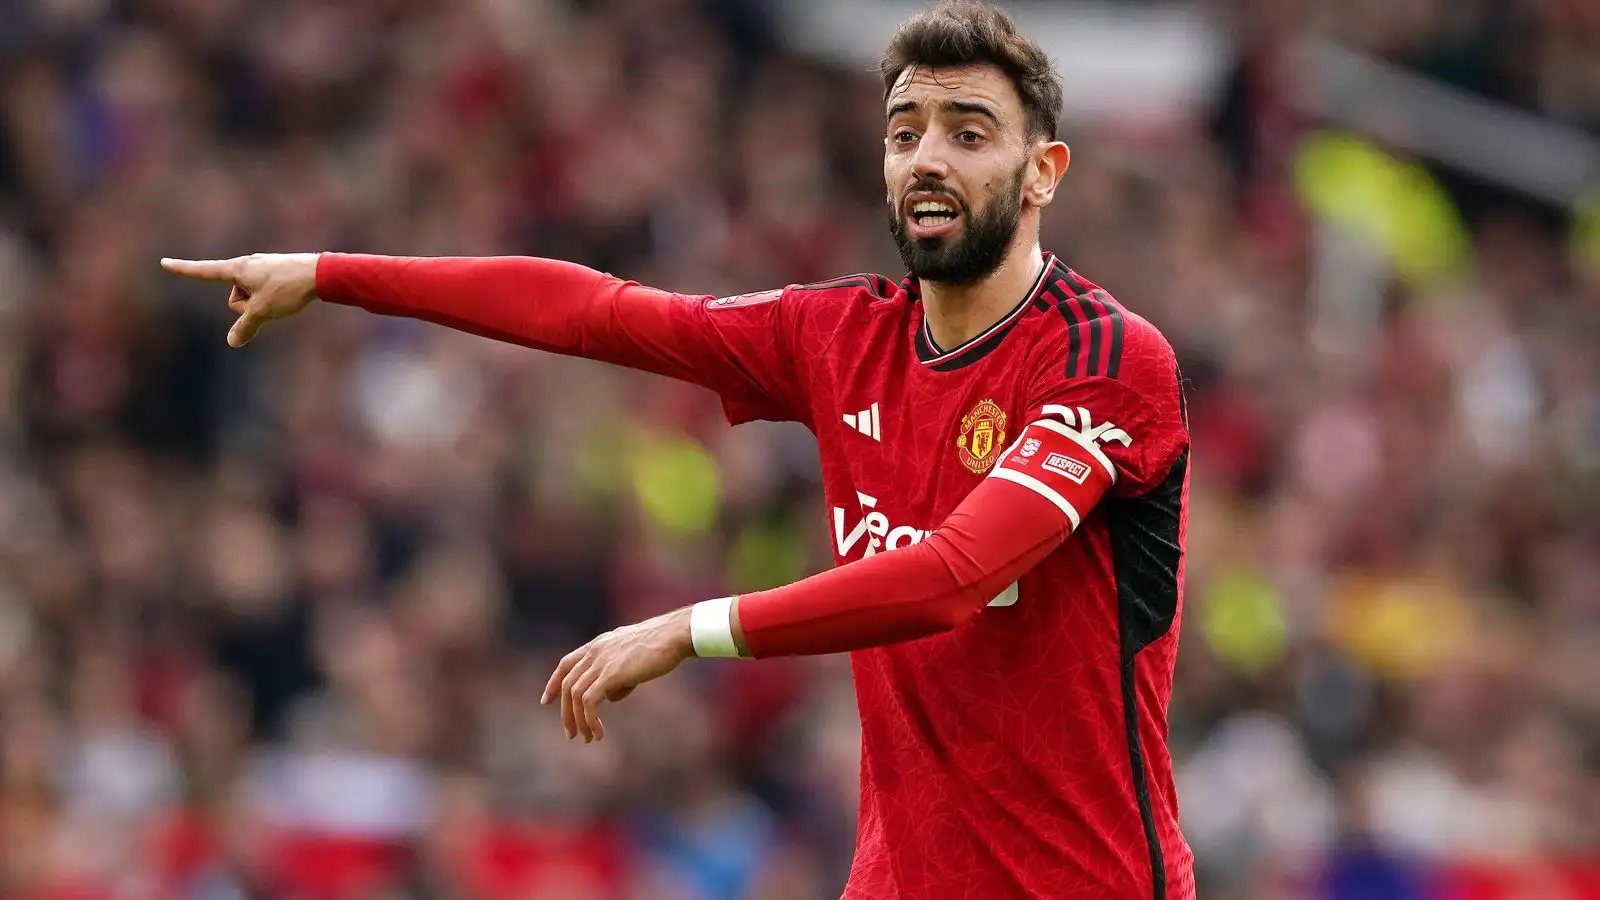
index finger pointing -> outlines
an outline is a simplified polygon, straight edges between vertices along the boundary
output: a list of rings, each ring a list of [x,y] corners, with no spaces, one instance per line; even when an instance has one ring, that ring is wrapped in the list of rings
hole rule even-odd
[[[161,263],[162,267],[173,274],[199,279],[217,281],[231,281],[238,276],[238,258],[223,260],[189,260],[169,258],[162,258]]]

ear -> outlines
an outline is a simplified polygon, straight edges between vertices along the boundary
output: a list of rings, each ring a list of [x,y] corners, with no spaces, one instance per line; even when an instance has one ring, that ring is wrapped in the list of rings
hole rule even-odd
[[[1024,198],[1027,203],[1041,208],[1049,205],[1052,200],[1057,186],[1070,164],[1070,148],[1064,142],[1052,141],[1037,144],[1033,151],[1033,163],[1030,173],[1031,177],[1024,190]]]

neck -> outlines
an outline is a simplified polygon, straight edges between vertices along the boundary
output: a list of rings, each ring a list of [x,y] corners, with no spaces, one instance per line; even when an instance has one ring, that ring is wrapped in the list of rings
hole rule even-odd
[[[1038,238],[1022,239],[1019,234],[1019,240],[1015,242],[1000,265],[984,279],[969,285],[954,285],[925,281],[920,284],[924,312],[932,339],[939,348],[949,349],[957,347],[981,333],[1009,312],[1036,283],[1043,261]]]

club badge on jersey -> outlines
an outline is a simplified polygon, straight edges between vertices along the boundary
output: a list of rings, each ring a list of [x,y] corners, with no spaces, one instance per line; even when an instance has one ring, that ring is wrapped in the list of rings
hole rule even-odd
[[[960,433],[956,441],[959,459],[966,468],[975,474],[984,474],[992,467],[1005,445],[1007,415],[992,399],[983,399],[961,420]]]

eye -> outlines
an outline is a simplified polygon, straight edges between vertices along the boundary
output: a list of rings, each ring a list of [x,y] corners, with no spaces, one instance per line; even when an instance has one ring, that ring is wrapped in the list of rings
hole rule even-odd
[[[906,144],[916,140],[917,136],[915,132],[907,128],[903,128],[895,131],[893,135],[893,140],[897,143]]]
[[[983,135],[976,131],[971,129],[962,130],[958,135],[958,139],[963,143],[968,144],[975,144],[980,143],[983,139]]]

